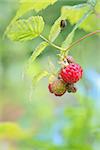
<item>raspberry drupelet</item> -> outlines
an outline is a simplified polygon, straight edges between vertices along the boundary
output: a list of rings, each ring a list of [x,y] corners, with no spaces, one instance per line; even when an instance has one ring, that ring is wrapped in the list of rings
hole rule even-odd
[[[72,63],[66,66],[66,67],[61,69],[60,71],[60,75],[64,82],[73,84],[74,83],[75,83],[80,79],[82,78],[83,70],[80,65],[75,63]]]

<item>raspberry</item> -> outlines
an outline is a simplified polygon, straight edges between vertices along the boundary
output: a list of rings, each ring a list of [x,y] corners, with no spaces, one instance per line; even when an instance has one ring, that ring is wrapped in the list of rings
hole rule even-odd
[[[76,93],[77,90],[76,87],[73,86],[70,90],[72,93]]]
[[[50,84],[49,83],[48,88],[51,93],[53,93],[52,88],[52,84]]]
[[[72,83],[70,84],[75,83],[81,78],[82,78],[83,71],[80,65],[79,65],[75,63],[72,63],[66,66],[66,67],[61,69],[60,74],[60,75],[64,81],[64,82],[68,83]]]
[[[65,93],[67,89],[66,90],[66,85],[63,80],[59,79],[56,80],[50,84],[49,85],[48,87],[50,92],[55,94],[57,96],[61,96]]]
[[[76,93],[77,90],[75,86],[74,88],[74,84],[67,84],[66,86],[68,93],[72,93],[70,92],[75,93]]]

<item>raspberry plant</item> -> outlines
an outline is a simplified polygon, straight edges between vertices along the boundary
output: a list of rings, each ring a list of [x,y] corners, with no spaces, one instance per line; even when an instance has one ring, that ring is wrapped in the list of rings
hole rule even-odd
[[[84,39],[92,35],[100,32],[99,28],[100,22],[100,21],[96,19],[96,15],[100,12],[99,11],[100,2],[95,0],[89,0],[85,3],[72,6],[63,6],[61,9],[61,13],[60,17],[56,20],[51,28],[49,35],[46,38],[43,34],[43,31],[45,27],[45,23],[43,17],[38,15],[38,12],[55,3],[60,2],[56,0],[41,0],[43,1],[37,0],[38,1],[32,0],[20,0],[20,5],[18,10],[15,16],[7,28],[5,32],[5,35],[10,39],[14,41],[21,41],[19,42],[31,40],[37,37],[40,37],[43,41],[37,46],[29,60],[29,61],[28,65],[32,65],[32,64],[35,60],[45,49],[49,45],[57,50],[59,50],[59,55],[58,53],[59,58],[60,68],[61,68],[60,77],[59,76],[59,72],[58,70],[55,74],[55,80],[49,83],[49,88],[50,92],[55,94],[55,95],[59,96],[63,95],[66,91],[71,92],[76,92],[76,89],[73,84],[79,80],[82,76],[82,69],[79,65],[74,62],[70,62],[73,58],[71,60],[71,56],[67,61],[65,61],[65,58],[67,58],[69,50],[78,43]],[[67,24],[66,20],[67,20],[74,26],[72,30],[63,41],[61,45],[59,46],[54,43],[55,40],[59,35],[62,30],[63,33],[63,29]],[[73,42],[73,38],[75,34],[75,32],[77,28],[81,28],[92,33],[90,33],[78,40]],[[53,73],[47,70],[42,70],[44,71],[40,72],[33,77],[33,83],[36,83],[41,79],[46,76],[51,77]],[[23,15],[32,10],[35,10],[37,14],[36,16],[32,16],[26,19],[21,19]]]

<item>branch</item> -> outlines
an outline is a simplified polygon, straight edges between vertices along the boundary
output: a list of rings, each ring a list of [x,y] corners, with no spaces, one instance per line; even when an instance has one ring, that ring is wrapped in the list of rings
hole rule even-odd
[[[96,31],[90,33],[86,35],[74,42],[66,49],[64,49],[54,44],[47,39],[42,35],[40,35],[40,37],[52,46],[64,52],[68,51],[70,49],[74,46],[81,42],[83,40],[89,37],[98,33],[100,33],[100,30],[96,30]]]
[[[54,44],[47,39],[42,35],[40,35],[41,38],[49,44],[54,47],[62,51],[64,50],[64,49]]]
[[[71,44],[65,51],[67,51],[73,47],[74,46],[81,42],[82,40],[86,39],[86,38],[98,33],[100,33],[100,30],[96,30],[96,31],[90,33],[84,36]],[[64,50],[63,49],[63,51],[64,51]]]

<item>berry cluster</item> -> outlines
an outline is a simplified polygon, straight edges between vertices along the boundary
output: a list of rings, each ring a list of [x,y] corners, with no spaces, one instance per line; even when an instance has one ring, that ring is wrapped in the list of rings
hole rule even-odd
[[[62,96],[66,91],[70,93],[70,92],[75,93],[77,90],[75,86],[74,87],[74,83],[75,83],[81,79],[82,77],[83,71],[80,65],[74,62],[76,61],[70,56],[66,56],[68,57],[64,58],[62,65],[63,63],[63,65],[60,71],[59,71],[57,79],[55,80],[51,83],[50,82],[48,87],[49,91],[57,96]]]

